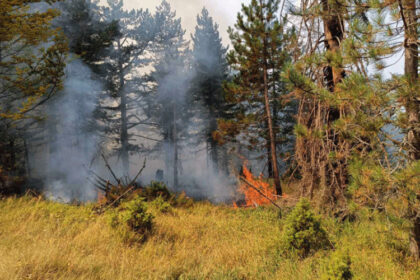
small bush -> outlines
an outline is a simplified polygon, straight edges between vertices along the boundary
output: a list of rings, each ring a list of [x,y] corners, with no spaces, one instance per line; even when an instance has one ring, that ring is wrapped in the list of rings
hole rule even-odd
[[[151,206],[159,212],[163,213],[167,213],[171,212],[172,207],[171,207],[170,203],[166,201],[161,197],[160,196],[151,202],[150,203]]]
[[[312,253],[320,249],[330,247],[330,245],[326,231],[323,228],[319,217],[314,214],[309,203],[306,199],[302,199],[295,207],[286,220],[284,236],[286,247],[297,252],[301,257],[305,257]]]
[[[153,227],[153,215],[147,212],[147,207],[144,202],[144,198],[138,197],[130,201],[124,203],[120,206],[118,210],[115,210],[111,217],[111,224],[113,227],[117,227],[121,225],[125,225],[132,231],[138,234],[143,238],[147,236],[148,233],[150,233]]]
[[[327,263],[324,265],[321,276],[320,280],[350,280],[354,277],[351,271],[351,260],[348,252],[344,253],[338,252],[334,252],[330,257]]]
[[[146,187],[143,191],[142,196],[144,196],[145,197],[147,201],[151,201],[159,197],[160,197],[165,200],[169,200],[172,196],[166,185],[164,184],[165,183],[152,181],[149,186]]]

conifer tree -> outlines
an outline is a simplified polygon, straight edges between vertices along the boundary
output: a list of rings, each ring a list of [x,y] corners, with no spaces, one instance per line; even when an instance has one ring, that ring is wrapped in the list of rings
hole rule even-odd
[[[0,159],[0,169],[13,175],[24,175],[27,162],[27,153],[25,136],[30,133],[27,128],[45,115],[38,109],[62,89],[62,81],[68,49],[65,39],[61,32],[52,26],[52,22],[59,14],[50,4],[35,0],[29,1],[22,1],[6,0],[1,2],[0,9],[0,148],[1,152]]]
[[[227,70],[226,55],[227,49],[222,44],[218,29],[218,25],[214,22],[207,9],[203,8],[201,15],[197,15],[197,25],[195,29],[195,33],[192,37],[193,43],[193,64],[192,66],[195,74],[192,80],[192,88],[191,90],[193,101],[198,102],[199,117],[203,126],[203,137],[207,147],[207,153],[210,153],[210,157],[215,171],[219,169],[219,151],[218,144],[213,135],[217,128],[217,120],[223,117],[225,107],[224,94],[222,86],[223,81],[227,79]]]
[[[165,159],[167,178],[172,178],[172,183],[175,190],[179,187],[179,175],[182,170],[182,165],[180,157],[181,142],[186,135],[188,127],[185,124],[189,114],[189,110],[186,102],[189,89],[188,85],[190,78],[187,43],[184,38],[185,32],[182,28],[180,19],[176,18],[176,14],[171,10],[171,6],[165,0],[158,8],[157,12],[159,13],[161,21],[165,23],[163,29],[167,31],[158,35],[159,43],[154,45],[155,58],[157,61],[152,76],[155,83],[155,92],[154,99],[151,104],[152,118],[157,123],[162,139],[159,144],[162,145],[165,155]],[[173,172],[169,176],[169,171]]]
[[[107,106],[108,112],[108,118],[113,120],[110,124],[109,132],[118,145],[117,150],[118,154],[121,159],[124,172],[128,174],[130,170],[129,157],[130,153],[138,151],[138,147],[134,142],[133,134],[129,132],[145,122],[139,118],[136,109],[138,108],[144,93],[142,89],[147,79],[145,75],[140,77],[132,75],[133,71],[149,66],[150,60],[145,57],[146,53],[151,50],[152,44],[157,38],[159,31],[160,33],[165,23],[161,21],[161,16],[158,11],[154,16],[147,10],[135,10],[127,11],[123,9],[123,0],[108,0],[108,8],[103,9],[106,21],[118,21],[119,35],[116,39],[113,45],[109,69],[110,96],[117,101],[118,106]]]
[[[407,134],[408,153],[410,161],[415,163],[420,161],[420,83],[418,71],[419,71],[419,33],[418,8],[419,10],[418,1],[412,0],[406,0],[402,1],[398,1],[400,15],[404,28],[404,72],[407,83],[407,88],[404,92],[405,107],[407,112],[408,125]],[[416,207],[411,207],[413,226],[410,235],[410,251],[418,260],[420,257],[420,209]],[[420,196],[418,192],[412,205],[417,206],[420,202]]]
[[[261,148],[261,139],[265,139],[263,145],[267,153],[267,160],[271,177],[273,178],[278,196],[282,194],[277,157],[277,147],[275,129],[273,122],[273,97],[278,97],[280,92],[275,79],[271,78],[281,66],[276,60],[283,55],[281,46],[286,44],[288,33],[285,29],[283,24],[276,16],[279,6],[279,1],[271,0],[253,0],[249,6],[242,5],[242,13],[239,13],[235,27],[237,31],[229,29],[230,36],[234,50],[228,53],[227,60],[235,74],[232,81],[226,84],[227,100],[235,105],[235,118],[219,124],[221,134],[229,135],[235,137],[239,134],[246,135],[251,146]]]

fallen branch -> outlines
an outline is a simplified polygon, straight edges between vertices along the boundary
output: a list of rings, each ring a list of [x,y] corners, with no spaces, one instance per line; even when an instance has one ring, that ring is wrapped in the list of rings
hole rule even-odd
[[[255,190],[264,197],[268,200],[276,207],[281,210],[282,208],[271,199],[262,192],[261,190],[256,187],[246,179],[244,177],[240,177],[240,181],[241,180],[249,186]]]

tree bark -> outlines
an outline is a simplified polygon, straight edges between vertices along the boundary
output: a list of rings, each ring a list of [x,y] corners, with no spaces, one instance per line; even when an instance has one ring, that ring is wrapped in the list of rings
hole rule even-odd
[[[324,27],[325,45],[326,50],[333,58],[340,55],[340,45],[344,38],[344,23],[340,9],[339,4],[334,4],[327,0],[322,0],[322,18]],[[330,183],[331,187],[330,189],[325,188],[325,192],[331,196],[324,196],[336,202],[338,189],[343,189],[347,183],[347,176],[346,172],[347,168],[345,161],[341,161],[333,164],[333,168],[328,164],[320,166],[313,166],[314,171],[318,169],[320,174],[325,174],[325,178],[321,178],[321,180]],[[337,92],[337,86],[345,76],[344,68],[340,65],[334,63],[324,68],[324,77],[326,85],[329,91],[333,93]],[[331,149],[326,151],[328,153],[337,148],[340,143],[340,139],[334,135],[333,122],[340,118],[340,112],[338,108],[330,107],[326,107],[326,124],[329,131],[327,140],[331,147],[332,148],[328,148],[328,144],[326,149]],[[311,165],[318,165],[318,161],[314,161]],[[320,169],[324,167],[324,171]]]
[[[267,57],[265,53],[264,60],[263,70],[264,80],[264,93],[265,111],[267,120],[270,143],[271,162],[273,170],[273,176],[277,195],[282,196],[282,191],[277,162],[277,158],[275,138],[273,129],[271,112],[269,99],[268,92],[268,82]],[[264,38],[264,43],[266,46],[266,42]]]
[[[325,39],[325,44],[327,51],[328,51],[335,55],[340,52],[340,45],[344,35],[344,24],[342,19],[337,11],[334,11],[328,2],[328,0],[322,0],[323,14],[324,31]],[[326,82],[330,91],[333,92],[336,90],[336,86],[344,77],[344,69],[341,67],[334,67],[328,66],[325,72],[325,76]]]
[[[266,142],[267,160],[267,165],[268,177],[270,178],[274,178],[273,166],[272,164],[271,147],[270,140],[269,136],[267,137],[266,138]],[[268,132],[269,129],[268,120],[266,123],[266,128]]]
[[[272,118],[269,97],[269,92],[268,69],[268,64],[267,60],[269,55],[269,48],[267,40],[267,34],[265,30],[263,41],[263,69],[264,91],[264,96],[265,110],[268,128],[271,161],[273,170],[273,175],[275,187],[277,195],[282,196],[282,191],[277,161],[276,142],[273,129]],[[265,22],[264,15],[261,9],[261,18],[262,22]],[[262,9],[263,5],[261,0],[260,1],[260,5]]]
[[[405,38],[404,42],[405,52],[405,74],[409,80],[412,91],[409,95],[406,106],[409,124],[410,127],[408,133],[409,156],[412,161],[419,160],[420,158],[420,97],[417,92],[418,86],[418,48],[418,30],[417,32],[418,25],[416,13],[416,5],[415,0],[405,0],[401,8],[402,17],[404,22],[405,32]]]
[[[407,99],[406,109],[408,117],[409,127],[407,138],[409,147],[409,157],[411,161],[415,161],[420,160],[420,97],[417,91],[419,79],[418,70],[418,25],[416,11],[416,4],[415,0],[399,0],[400,11],[404,26],[405,31],[404,36],[405,60],[405,74],[409,82],[411,91]],[[410,236],[410,252],[416,259],[420,259],[420,214],[416,212],[417,216],[413,219],[413,224]]]

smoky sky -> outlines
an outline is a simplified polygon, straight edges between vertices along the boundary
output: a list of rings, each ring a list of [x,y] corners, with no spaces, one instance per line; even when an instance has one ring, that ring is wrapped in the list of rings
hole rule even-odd
[[[219,24],[219,31],[223,41],[224,45],[228,45],[230,42],[227,31],[229,26],[233,26],[236,20],[236,14],[240,11],[242,2],[246,4],[250,2],[250,0],[167,0],[171,5],[172,9],[176,11],[177,17],[181,18],[183,27],[187,32],[186,38],[190,40],[190,34],[193,33],[196,25],[196,17],[201,11],[204,6],[209,10],[210,16],[212,16],[215,22]],[[124,3],[126,9],[135,9],[146,8],[152,11],[161,3],[161,0],[125,0]]]

